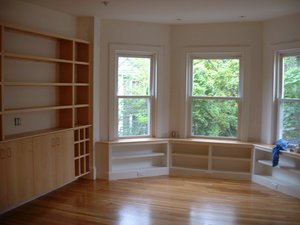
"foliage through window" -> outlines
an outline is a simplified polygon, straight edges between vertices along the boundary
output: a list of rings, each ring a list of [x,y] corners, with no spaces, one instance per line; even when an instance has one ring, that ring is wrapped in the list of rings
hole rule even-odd
[[[280,60],[280,79],[281,81],[279,87],[279,137],[290,141],[298,143],[300,140],[300,53],[296,54],[290,55],[281,55]]]
[[[118,55],[117,85],[118,119],[118,137],[143,136],[147,136],[151,135],[151,97],[153,92],[152,89],[152,72],[151,70],[152,58],[147,56],[136,57],[134,56]]]
[[[231,138],[236,138],[238,134],[240,95],[239,91],[240,87],[240,58],[221,58],[191,58],[191,84],[190,93],[191,115],[191,132],[192,136],[226,137]]]

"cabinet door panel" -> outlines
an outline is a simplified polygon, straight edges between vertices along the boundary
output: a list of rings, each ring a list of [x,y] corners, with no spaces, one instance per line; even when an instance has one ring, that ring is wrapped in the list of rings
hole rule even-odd
[[[45,193],[53,189],[73,180],[75,175],[74,174],[74,164],[73,141],[73,132],[71,131],[61,132],[61,133],[45,135],[40,137],[34,138],[33,144],[34,148],[34,164],[35,184],[35,188],[36,194],[40,194]]]
[[[55,142],[57,142],[54,150],[55,154],[54,156],[55,180],[55,186],[60,186],[73,180],[74,180],[75,174],[74,164],[73,137],[73,131],[68,131],[53,136],[52,139]]]
[[[54,169],[52,161],[54,160],[53,157],[53,150],[51,144],[51,135],[44,135],[44,136],[33,138],[33,154],[34,164],[33,162],[34,168],[34,182],[35,180],[34,186],[35,194],[38,195],[45,193],[49,191],[54,188],[53,178],[54,174],[53,171]]]
[[[18,203],[23,202],[32,198],[33,194],[33,160],[32,139],[24,139],[26,140],[16,141],[10,142],[5,144],[7,152],[7,179],[8,189],[7,189],[9,205],[14,205]]]

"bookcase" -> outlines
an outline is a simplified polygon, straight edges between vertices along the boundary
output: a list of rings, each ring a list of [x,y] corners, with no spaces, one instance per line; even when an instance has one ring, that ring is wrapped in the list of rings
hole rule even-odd
[[[111,180],[132,178],[150,176],[165,175],[169,175],[169,159],[168,140],[164,139],[148,138],[143,139],[131,139],[106,142],[99,142],[99,154],[96,159],[98,161],[97,165],[99,166],[97,174],[99,174],[99,178]]]
[[[253,175],[252,180],[255,182],[270,188],[298,198],[300,198],[300,154],[287,151],[282,151],[279,158],[279,163],[277,167],[272,167],[272,148],[275,146],[263,145],[255,145],[254,149],[253,170]]]
[[[223,178],[246,179],[251,179],[252,145],[253,144],[234,141],[225,141],[198,139],[170,139],[170,175],[182,175],[195,176],[210,177]]]
[[[47,157],[39,153],[47,149],[56,149],[57,153],[52,158],[57,163],[65,161],[66,165],[63,170],[51,173],[54,177],[53,184],[39,187],[40,191],[33,190],[32,198],[89,173],[92,166],[92,110],[91,95],[92,91],[91,64],[90,56],[91,54],[90,45],[88,41],[37,31],[18,26],[0,23],[0,141],[5,147],[7,143],[13,144],[21,140],[27,141],[44,140],[45,145],[38,141],[39,145],[33,146],[34,155],[41,157],[35,160],[35,166],[38,161],[43,161],[42,157]],[[60,141],[62,147],[52,146],[54,139]],[[33,179],[41,179],[44,175],[34,175]],[[68,144],[63,145],[64,139],[68,139]],[[10,152],[3,148],[2,152]],[[3,168],[2,173],[8,173]],[[70,162],[70,148],[72,152]],[[30,158],[24,155],[24,159]],[[52,161],[47,163],[51,165]],[[35,180],[34,183],[40,182]]]

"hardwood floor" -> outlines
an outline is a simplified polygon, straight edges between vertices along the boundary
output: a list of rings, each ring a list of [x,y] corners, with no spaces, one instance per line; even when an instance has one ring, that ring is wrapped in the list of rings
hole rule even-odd
[[[78,180],[58,190],[0,216],[0,225],[31,225],[35,224],[44,225],[112,225],[218,225],[251,224],[260,225],[264,224],[293,225],[300,224],[300,200],[271,190],[259,185],[246,181],[219,180],[215,179],[171,177],[164,176],[157,177],[112,181],[102,181]]]

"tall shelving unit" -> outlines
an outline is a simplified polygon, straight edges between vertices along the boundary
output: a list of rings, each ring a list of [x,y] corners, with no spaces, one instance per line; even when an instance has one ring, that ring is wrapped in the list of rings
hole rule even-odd
[[[43,193],[77,178],[88,174],[92,166],[92,109],[91,96],[92,90],[90,70],[91,65],[90,54],[90,45],[88,41],[51,34],[15,26],[0,23],[0,134],[1,152],[11,152],[9,146],[22,140],[27,140],[31,143],[40,143],[39,140],[47,140],[50,146],[44,146],[53,159],[63,162],[59,157],[67,157],[67,163],[61,165],[69,174],[65,175],[49,171],[61,180],[55,185],[50,185],[40,192],[32,191],[33,195]],[[42,160],[43,155],[39,151],[40,144],[31,146],[34,160],[33,164],[38,165],[38,160]],[[18,148],[14,151],[18,151],[22,146],[17,144]],[[64,142],[64,137],[68,137],[68,142]],[[32,188],[34,188],[36,181],[33,181]],[[45,159],[49,165],[53,163]],[[41,172],[40,177],[45,176]]]

